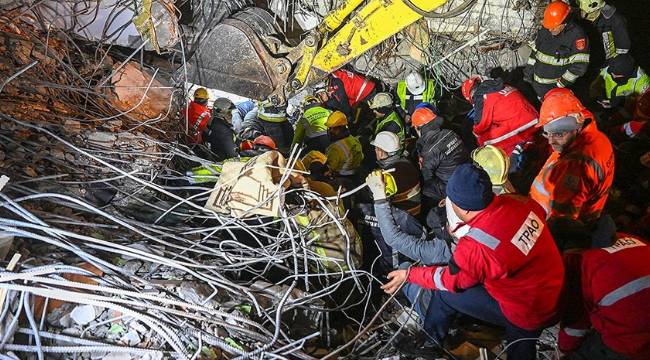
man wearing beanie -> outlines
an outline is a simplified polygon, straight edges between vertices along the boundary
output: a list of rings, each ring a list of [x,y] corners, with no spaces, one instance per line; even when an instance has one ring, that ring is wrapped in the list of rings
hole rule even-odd
[[[601,75],[605,90],[605,101],[601,101],[602,106],[614,108],[625,105],[626,100],[634,101],[650,87],[650,79],[643,69],[635,64],[634,59],[628,54],[622,54],[609,61],[610,65],[601,70]]]
[[[534,200],[516,195],[494,195],[488,174],[475,164],[464,164],[457,167],[449,180],[446,191],[454,212],[469,228],[467,234],[460,238],[448,266],[419,267],[391,272],[388,276],[389,282],[381,287],[388,293],[394,293],[405,281],[435,290],[428,306],[424,329],[439,345],[443,341],[455,316],[463,314],[506,328],[507,359],[536,360],[536,341],[527,338],[538,338],[543,329],[557,321],[558,302],[564,281],[564,270],[561,257],[546,225],[544,210]]]

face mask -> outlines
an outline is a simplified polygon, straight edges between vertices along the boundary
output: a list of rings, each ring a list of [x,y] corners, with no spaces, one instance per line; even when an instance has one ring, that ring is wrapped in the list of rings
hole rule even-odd
[[[469,226],[465,224],[461,226],[459,225],[464,223],[456,214],[453,210],[450,199],[446,197],[445,202],[445,206],[447,218],[447,222],[450,230],[451,230],[453,236],[459,239],[467,234],[470,228]]]

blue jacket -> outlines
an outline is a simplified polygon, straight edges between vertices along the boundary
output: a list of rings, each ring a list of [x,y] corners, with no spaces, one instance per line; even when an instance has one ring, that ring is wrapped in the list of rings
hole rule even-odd
[[[451,257],[451,252],[445,241],[436,238],[432,239],[427,238],[423,227],[418,223],[416,219],[405,212],[390,206],[388,200],[382,200],[374,202],[374,211],[381,234],[386,244],[396,251],[414,260],[421,261],[423,265],[438,264],[447,263]],[[415,226],[419,226],[422,230],[421,236],[415,236],[411,230]],[[406,223],[406,226],[401,224],[399,227],[396,221],[396,217],[400,219],[400,223]]]

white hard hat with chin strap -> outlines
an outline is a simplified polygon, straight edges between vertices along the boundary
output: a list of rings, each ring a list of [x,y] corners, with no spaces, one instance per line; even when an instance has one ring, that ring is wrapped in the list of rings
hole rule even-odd
[[[374,140],[370,142],[370,144],[384,151],[389,154],[393,154],[398,152],[400,150],[401,146],[399,137],[395,133],[388,131],[382,131],[377,134]]]
[[[405,80],[407,88],[411,94],[415,95],[419,95],[424,92],[426,88],[426,84],[423,78],[418,72],[413,72],[408,74]]]

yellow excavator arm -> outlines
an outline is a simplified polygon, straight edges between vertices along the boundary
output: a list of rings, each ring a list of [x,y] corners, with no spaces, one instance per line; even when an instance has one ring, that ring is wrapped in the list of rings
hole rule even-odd
[[[410,0],[410,7],[405,1],[409,0],[371,0],[342,26],[346,19],[364,0],[347,0],[339,7],[326,16],[318,28],[307,36],[297,48],[302,52],[300,60],[286,85],[273,92],[276,98],[271,100],[275,103],[284,103],[284,96],[292,94],[301,89],[307,82],[312,68],[316,68],[326,74],[334,71],[423,17],[410,8],[414,6],[425,12],[430,12],[445,4],[447,0]],[[318,43],[321,38],[327,39],[318,47]]]

